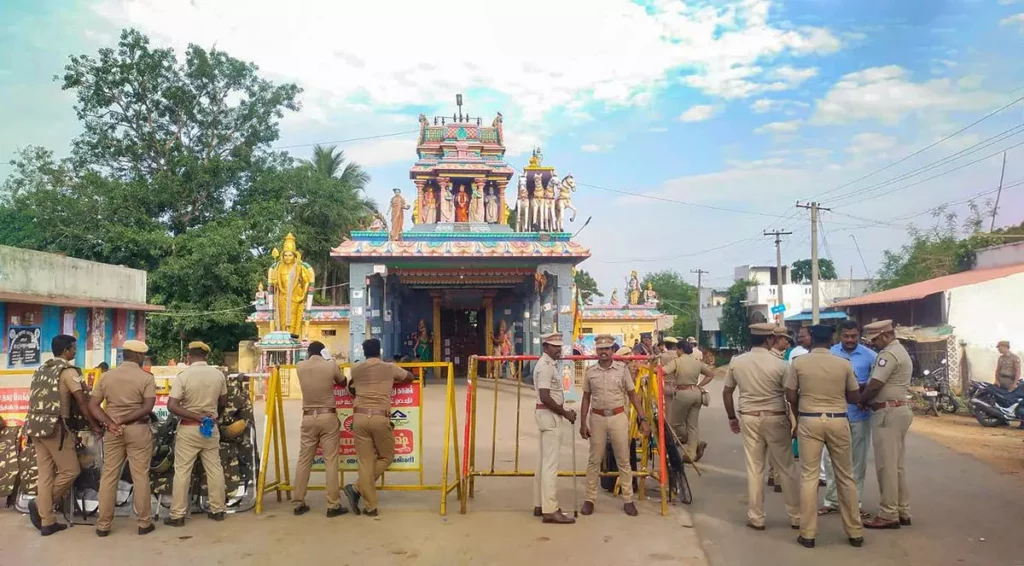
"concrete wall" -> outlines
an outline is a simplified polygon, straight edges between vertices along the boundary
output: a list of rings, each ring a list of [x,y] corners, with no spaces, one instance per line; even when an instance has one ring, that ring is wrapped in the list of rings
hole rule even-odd
[[[999,340],[1009,340],[1013,350],[1019,355],[1024,354],[1024,302],[1024,272],[1009,276],[947,291],[948,307],[948,323],[954,327],[955,334],[965,345],[970,375],[972,379],[992,381],[998,353],[995,346]]]
[[[84,298],[129,303],[146,303],[146,272],[139,270],[71,258],[52,254],[0,245],[0,292],[6,292],[57,297]]]
[[[974,269],[986,269],[1019,264],[1024,263],[1024,242],[1017,242],[988,248],[977,251]]]

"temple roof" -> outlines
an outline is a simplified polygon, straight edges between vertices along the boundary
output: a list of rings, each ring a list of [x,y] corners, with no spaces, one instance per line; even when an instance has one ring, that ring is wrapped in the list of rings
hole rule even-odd
[[[583,320],[623,320],[656,319],[666,315],[660,311],[653,305],[588,305],[584,307],[583,316]]]
[[[343,242],[331,252],[332,257],[341,259],[352,258],[462,258],[469,257],[492,258],[563,258],[581,260],[590,256],[590,251],[573,241],[524,241],[509,238],[504,240],[444,241],[369,241],[349,240]]]

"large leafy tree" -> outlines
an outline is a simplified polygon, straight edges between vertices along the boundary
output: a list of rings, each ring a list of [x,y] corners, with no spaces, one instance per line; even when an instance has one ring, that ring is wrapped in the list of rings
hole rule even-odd
[[[596,280],[585,270],[577,269],[574,278],[575,284],[580,293],[583,303],[587,305],[592,304],[594,297],[603,297],[604,295],[600,292]]]
[[[669,335],[682,336],[695,335],[698,305],[697,294],[697,288],[684,280],[678,272],[671,270],[666,270],[658,272],[645,274],[640,286],[645,290],[649,282],[658,296],[659,308],[662,312],[675,316],[673,326],[668,332]]]
[[[745,304],[748,287],[754,283],[744,280],[738,280],[731,285],[727,292],[727,298],[724,304],[720,321],[720,327],[727,344],[739,348],[746,348],[749,344],[749,326],[750,322]]]
[[[812,276],[812,263],[810,259],[796,260],[792,265],[792,280],[797,283],[811,282]],[[838,278],[834,263],[830,259],[824,258],[819,258],[818,262],[819,268],[819,278],[822,280],[834,280]]]

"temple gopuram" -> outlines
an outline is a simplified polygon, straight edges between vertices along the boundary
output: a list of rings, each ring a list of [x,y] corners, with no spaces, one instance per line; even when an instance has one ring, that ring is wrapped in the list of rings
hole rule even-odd
[[[303,315],[302,335],[296,335],[296,347],[316,339],[326,343],[330,351],[353,360],[362,360],[361,342],[368,337],[381,338],[384,358],[406,357],[411,361],[452,361],[459,377],[465,374],[471,354],[509,355],[541,353],[540,336],[553,332],[562,333],[566,353],[583,348],[583,337],[574,335],[575,298],[574,267],[591,255],[588,249],[573,241],[565,226],[576,217],[570,199],[577,187],[570,173],[560,178],[555,168],[545,164],[539,148],[534,150],[528,165],[519,174],[504,161],[505,148],[501,113],[486,126],[483,120],[462,115],[461,106],[453,116],[419,117],[418,158],[409,171],[413,191],[396,188],[385,215],[389,226],[378,220],[365,231],[355,231],[331,251],[333,257],[349,266],[349,305],[309,306]],[[643,333],[664,327],[665,318],[653,304],[633,303],[584,308],[582,320],[583,331],[614,333],[630,346]],[[283,340],[288,330],[274,323],[274,300],[263,295],[249,320],[258,324],[261,338]],[[297,305],[303,291],[294,288],[286,294]],[[405,227],[406,212],[412,215],[412,226]]]

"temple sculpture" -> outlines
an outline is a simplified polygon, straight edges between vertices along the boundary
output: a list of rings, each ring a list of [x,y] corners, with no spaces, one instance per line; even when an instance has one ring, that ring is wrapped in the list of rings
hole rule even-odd
[[[629,299],[628,304],[633,305],[639,305],[641,296],[641,288],[638,276],[637,271],[633,270],[627,283],[628,299]]]
[[[269,268],[267,278],[269,285],[269,301],[273,309],[273,330],[286,332],[301,339],[306,310],[311,306],[315,279],[315,273],[310,265],[302,261],[301,254],[297,249],[294,235],[290,233],[285,237],[281,252],[276,247],[271,253],[276,262]]]
[[[535,148],[527,166],[519,177],[516,204],[516,224],[515,228],[517,232],[563,232],[565,228],[563,219],[567,211],[572,210],[571,222],[575,221],[577,210],[571,203],[571,193],[576,191],[576,183],[570,173],[563,179],[559,178],[554,168],[543,165],[543,155],[540,148]]]

